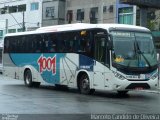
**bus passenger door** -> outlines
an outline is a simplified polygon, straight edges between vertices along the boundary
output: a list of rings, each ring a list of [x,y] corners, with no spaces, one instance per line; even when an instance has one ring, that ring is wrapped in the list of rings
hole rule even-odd
[[[106,40],[105,35],[97,35],[93,38],[95,38],[94,45],[95,46],[94,55],[95,60],[94,65],[94,77],[93,86],[96,90],[97,89],[103,90],[104,88],[105,83],[103,82],[105,82],[104,79],[104,71],[105,65],[104,67],[105,61],[105,48]]]

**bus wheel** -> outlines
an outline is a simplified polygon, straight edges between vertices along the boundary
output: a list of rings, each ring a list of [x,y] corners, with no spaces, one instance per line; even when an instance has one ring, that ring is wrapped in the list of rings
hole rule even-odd
[[[118,95],[123,96],[124,96],[129,92],[126,90],[122,91],[117,91],[118,93]]]
[[[80,93],[85,94],[93,94],[95,90],[94,89],[90,89],[90,84],[88,76],[85,74],[83,74],[80,79],[79,86]]]
[[[33,82],[33,86],[36,88],[40,88],[39,87],[41,83],[39,82]]]
[[[32,74],[30,70],[26,70],[24,76],[24,81],[26,86],[31,87],[33,86],[32,78]]]

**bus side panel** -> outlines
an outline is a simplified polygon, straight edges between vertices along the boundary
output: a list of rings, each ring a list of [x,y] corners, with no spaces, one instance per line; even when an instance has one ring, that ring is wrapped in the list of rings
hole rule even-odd
[[[70,87],[75,87],[74,85],[76,81],[76,73],[79,63],[79,56],[78,54],[70,53],[71,54],[66,54],[66,56],[64,58],[60,59],[60,84],[64,85],[68,85]]]
[[[90,73],[91,71],[92,75],[89,74],[90,78],[93,80],[93,70],[94,60],[86,56],[77,54],[75,53],[66,53],[68,54],[62,53],[33,53],[35,54],[30,53],[26,54],[25,53],[15,54],[13,53],[9,55],[5,55],[5,59],[8,59],[4,62],[6,66],[12,66],[8,68],[6,67],[6,73],[9,76],[13,78],[20,79],[24,80],[24,73],[25,69],[30,69],[32,73],[33,81],[37,82],[41,82],[43,84],[52,85],[56,84],[67,85],[70,87],[77,87],[77,80],[76,75],[77,71],[84,70],[85,70],[89,73]],[[93,88],[93,84],[91,84],[92,89]],[[15,74],[16,72],[16,76],[15,78]]]
[[[105,69],[104,77],[104,81],[105,79],[104,84],[105,90],[113,90],[113,84],[117,82],[113,73],[108,67],[105,67],[104,71]]]
[[[93,84],[95,89],[104,90],[104,65],[96,61],[96,64],[94,66],[94,83]]]
[[[7,76],[13,78],[18,78],[17,73],[18,73],[18,69],[11,59],[10,58],[9,54],[3,54],[3,64],[4,68],[3,72],[4,76]]]

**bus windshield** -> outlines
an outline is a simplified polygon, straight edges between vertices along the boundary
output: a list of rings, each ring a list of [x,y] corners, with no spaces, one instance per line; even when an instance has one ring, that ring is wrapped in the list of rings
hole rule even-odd
[[[157,65],[157,60],[155,48],[153,43],[152,36],[150,33],[134,32],[116,31],[112,31],[111,33],[113,37],[113,52],[112,57],[113,63],[119,65],[129,68],[137,68],[141,67],[142,68],[146,68],[151,67]]]

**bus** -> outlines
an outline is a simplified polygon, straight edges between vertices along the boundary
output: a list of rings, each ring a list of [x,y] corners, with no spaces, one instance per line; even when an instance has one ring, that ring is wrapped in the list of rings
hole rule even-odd
[[[7,34],[4,39],[4,46],[3,61],[4,69],[3,74],[6,76],[11,77],[15,79],[19,79],[24,80],[25,85],[29,87],[38,87],[42,84],[45,85],[58,86],[60,85],[78,89],[82,94],[92,94],[95,90],[110,91],[115,91],[120,94],[125,94],[131,90],[142,90],[149,89],[153,90],[158,88],[158,70],[157,55],[154,44],[153,40],[152,35],[149,29],[142,27],[129,25],[115,24],[97,24],[77,23],[73,24],[60,25],[45,27],[40,28],[34,31],[18,33]]]

